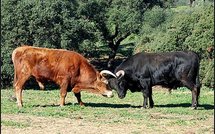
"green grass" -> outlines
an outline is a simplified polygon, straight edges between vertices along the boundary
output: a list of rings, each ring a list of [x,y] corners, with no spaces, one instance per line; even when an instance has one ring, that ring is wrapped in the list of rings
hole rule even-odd
[[[63,107],[59,107],[59,101],[60,99],[59,90],[44,91],[36,90],[24,90],[23,95],[24,107],[20,109],[17,106],[15,102],[9,98],[14,94],[12,89],[5,90],[1,90],[1,113],[4,114],[17,115],[21,114],[26,116],[30,115],[42,117],[46,117],[61,118],[63,117],[73,119],[81,119],[86,122],[94,122],[102,124],[110,125],[119,124],[134,124],[138,126],[146,125],[147,129],[157,132],[166,132],[161,128],[166,126],[175,127],[179,127],[193,128],[193,126],[196,126],[197,132],[201,132],[209,128],[199,127],[200,124],[210,124],[212,129],[214,129],[212,123],[208,123],[208,120],[212,119],[214,114],[214,92],[215,91],[203,88],[201,92],[200,99],[200,105],[197,110],[190,109],[191,103],[191,91],[182,89],[172,91],[171,94],[163,90],[153,90],[153,96],[155,107],[151,109],[144,109],[140,108],[143,102],[143,98],[141,92],[134,93],[128,92],[124,99],[118,99],[116,92],[114,98],[106,98],[101,96],[86,92],[82,92],[82,99],[85,103],[85,107],[77,105],[76,99],[72,93],[68,93],[66,100],[66,105]],[[8,126],[21,126],[23,125],[16,122],[2,120],[2,124]],[[138,131],[134,131],[134,133],[139,133]]]
[[[1,125],[14,127],[19,128],[23,128],[28,127],[30,126],[26,123],[14,122],[16,121],[3,120],[2,122],[1,120]]]

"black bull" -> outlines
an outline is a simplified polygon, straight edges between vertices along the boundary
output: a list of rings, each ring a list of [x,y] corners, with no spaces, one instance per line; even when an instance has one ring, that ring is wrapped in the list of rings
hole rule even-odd
[[[177,51],[179,52],[155,53],[139,53],[134,55],[127,59],[123,62],[116,68],[114,72],[115,74],[115,78],[109,78],[108,83],[109,81],[109,86],[117,91],[119,98],[124,98],[128,89],[132,92],[142,92],[144,99],[143,103],[143,107],[146,108],[148,104],[148,97],[149,99],[149,106],[152,108],[154,104],[152,97],[152,86],[157,85],[161,85],[165,87],[171,88],[175,88],[184,86],[190,89],[192,93],[192,107],[197,108],[200,91],[199,72],[199,67],[200,61],[198,56],[196,53],[189,51]]]

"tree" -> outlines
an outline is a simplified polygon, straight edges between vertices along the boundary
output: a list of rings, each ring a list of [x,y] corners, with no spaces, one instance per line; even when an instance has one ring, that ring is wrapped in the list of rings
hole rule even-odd
[[[11,54],[14,49],[22,44],[53,48],[74,50],[83,53],[91,53],[95,56],[98,53],[93,53],[100,50],[98,49],[103,43],[109,50],[109,60],[108,64],[111,68],[111,63],[115,57],[120,44],[125,39],[132,34],[137,34],[142,24],[143,18],[143,14],[147,9],[151,8],[155,5],[163,5],[159,0],[90,0],[92,1],[84,0],[61,0],[49,1],[41,0],[37,1],[23,0],[3,0],[1,6],[1,19],[2,17],[1,26],[2,26],[1,33],[2,53],[1,51],[3,65],[2,66],[2,81],[10,81],[12,84],[13,74],[13,66],[11,60]],[[95,51],[91,50],[95,48]]]
[[[78,18],[77,13],[78,3],[74,0],[68,0],[60,1],[62,0],[48,1],[40,0],[42,1],[17,0],[3,0],[1,6],[1,19],[2,17],[1,26],[1,43],[2,49],[1,53],[2,63],[2,71],[1,77],[2,85],[11,85],[13,80],[13,67],[11,59],[11,54],[14,49],[22,44],[53,48],[73,49],[80,52],[80,44],[86,39],[90,40],[94,38],[94,35],[91,30],[88,30],[90,26],[86,27],[84,26],[83,21]],[[3,83],[8,82],[10,83]]]
[[[214,37],[214,8],[210,4],[208,5],[197,6],[192,8],[191,9],[188,5],[186,10],[182,10],[175,12],[170,16],[164,19],[164,21],[158,17],[155,18],[158,18],[154,21],[152,16],[156,16],[158,14],[162,14],[161,10],[156,7],[150,11],[145,12],[145,19],[149,20],[145,20],[142,29],[140,42],[136,46],[134,53],[141,51],[158,52],[162,52],[188,50],[195,51],[199,55],[201,60],[200,71],[200,79],[205,86],[214,87],[214,81],[213,83],[214,77],[214,71],[212,66],[214,65],[213,60],[214,55],[213,51]],[[163,15],[158,16],[166,16],[165,10]]]
[[[143,18],[143,14],[147,9],[152,7],[157,4],[162,4],[158,1],[154,0],[149,1],[141,0],[106,0],[108,1],[100,0],[94,0],[89,2],[83,1],[83,3],[79,9],[80,17],[84,19],[87,19],[89,23],[91,23],[95,24],[97,28],[100,33],[101,41],[106,44],[109,47],[110,51],[109,56],[108,67],[109,67],[113,66],[111,64],[115,57],[118,49],[121,42],[133,33],[137,34],[142,24]]]

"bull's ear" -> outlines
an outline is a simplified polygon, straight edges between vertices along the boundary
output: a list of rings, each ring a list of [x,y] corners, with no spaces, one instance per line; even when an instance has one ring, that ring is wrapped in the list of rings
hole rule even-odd
[[[105,77],[98,73],[97,76],[97,81],[104,82],[102,83],[108,84],[108,81]]]
[[[106,78],[102,77],[101,80],[103,83],[108,84],[108,80]]]

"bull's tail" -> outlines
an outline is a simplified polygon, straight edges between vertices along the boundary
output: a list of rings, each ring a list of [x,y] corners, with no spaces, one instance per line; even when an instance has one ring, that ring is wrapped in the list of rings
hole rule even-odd
[[[200,92],[201,84],[199,80],[199,73],[198,73],[196,78],[196,82],[197,94],[196,93],[197,97],[196,95],[197,99],[196,97],[197,103],[198,106],[199,104],[199,98]]]
[[[14,68],[14,78],[13,85],[15,88],[17,81],[17,74],[15,70],[15,66]]]
[[[17,80],[17,72],[16,74],[17,70],[16,72],[17,60],[16,62],[15,58],[17,51],[17,49],[15,49],[12,54],[12,60],[14,68],[14,75],[13,86],[15,87]]]
[[[200,65],[200,61],[198,58],[198,66],[196,71],[197,71],[195,82],[195,85],[197,89],[197,105],[199,104],[199,100],[198,102],[199,98],[201,85],[199,77],[199,71]]]
[[[197,84],[195,84],[197,88],[201,88],[201,84],[199,78],[199,73],[198,71],[195,82]]]

